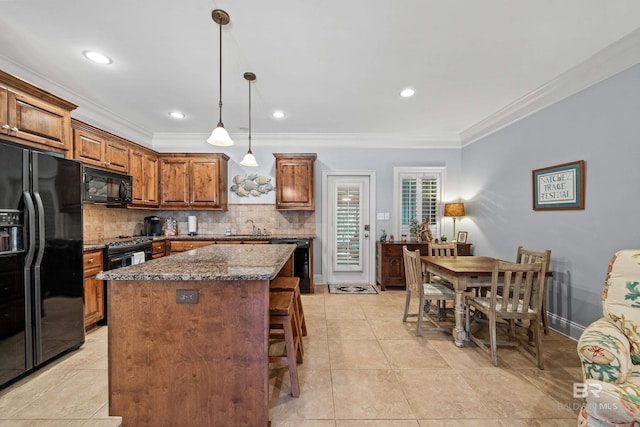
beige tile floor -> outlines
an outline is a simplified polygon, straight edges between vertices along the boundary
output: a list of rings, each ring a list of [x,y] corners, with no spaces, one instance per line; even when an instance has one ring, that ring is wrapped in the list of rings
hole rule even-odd
[[[405,294],[402,290],[388,290],[377,295],[330,295],[324,287],[318,287],[317,293],[302,296],[310,334],[304,339],[305,359],[299,370],[302,396],[293,399],[289,394],[289,380],[286,368],[273,367],[270,371],[270,415],[272,426],[321,427],[542,426],[576,426],[579,400],[572,398],[573,383],[582,380],[574,342],[554,333],[544,338],[545,370],[541,371],[517,350],[499,348],[499,367],[492,367],[488,357],[472,344],[457,349],[449,335],[437,332],[425,332],[421,338],[414,335],[415,323],[401,323]],[[107,340],[106,327],[87,335],[87,342],[81,349],[0,393],[0,427],[9,426],[118,426],[120,420],[108,417],[107,372]]]

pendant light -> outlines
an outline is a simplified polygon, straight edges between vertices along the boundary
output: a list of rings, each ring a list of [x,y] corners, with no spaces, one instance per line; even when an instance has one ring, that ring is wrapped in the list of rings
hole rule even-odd
[[[222,26],[228,24],[230,21],[230,17],[228,13],[219,9],[212,10],[212,17],[213,21],[219,24],[219,68],[219,91],[220,95],[219,100],[219,121],[216,128],[213,131],[211,135],[207,140],[208,144],[219,146],[230,146],[234,144],[227,131],[226,131],[222,122]]]
[[[248,138],[249,144],[249,148],[247,153],[244,157],[240,164],[244,166],[253,167],[257,167],[258,164],[252,152],[251,147],[251,82],[256,79],[256,75],[251,72],[244,73],[244,78],[248,81],[249,89],[249,134]]]

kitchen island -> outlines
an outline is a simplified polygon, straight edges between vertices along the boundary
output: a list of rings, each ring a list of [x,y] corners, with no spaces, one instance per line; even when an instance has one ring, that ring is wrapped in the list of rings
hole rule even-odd
[[[295,249],[295,245],[248,245],[213,245],[161,258],[145,263],[99,273],[98,279],[108,280],[109,356],[109,415],[122,417],[124,426],[268,426],[268,313],[269,281],[281,273]]]

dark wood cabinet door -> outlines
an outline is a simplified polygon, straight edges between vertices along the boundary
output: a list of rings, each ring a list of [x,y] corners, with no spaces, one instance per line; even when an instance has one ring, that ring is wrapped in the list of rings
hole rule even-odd
[[[182,159],[162,159],[161,164],[161,180],[162,184],[161,199],[161,204],[167,206],[189,207],[189,164],[188,160]]]
[[[314,195],[314,163],[316,158],[316,154],[280,153],[274,153],[276,160],[276,209],[281,210],[315,210]]]
[[[219,168],[219,163],[217,159],[199,159],[191,161],[190,202],[191,206],[211,207],[215,207],[219,206],[220,200],[218,184],[218,177],[220,173]]]
[[[143,167],[144,185],[144,196],[147,204],[156,206],[159,204],[158,189],[159,185],[158,178],[158,160],[156,156],[149,155],[145,155],[143,159]]]
[[[92,165],[100,167],[105,167],[104,156],[105,140],[101,137],[85,131],[77,129],[74,129],[74,158],[81,161],[84,164]]]
[[[70,112],[62,108],[52,105],[30,96],[8,91],[8,109],[9,125],[15,130],[10,134],[21,139],[34,142],[65,151],[71,147],[71,124]]]
[[[105,146],[105,161],[108,169],[123,173],[129,173],[129,147],[125,144],[112,139],[107,139]]]

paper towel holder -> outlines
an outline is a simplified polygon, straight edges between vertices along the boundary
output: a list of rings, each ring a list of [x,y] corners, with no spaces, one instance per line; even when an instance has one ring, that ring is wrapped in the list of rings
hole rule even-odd
[[[197,217],[195,216],[188,216],[188,235],[190,236],[194,236],[198,234],[197,231]]]

